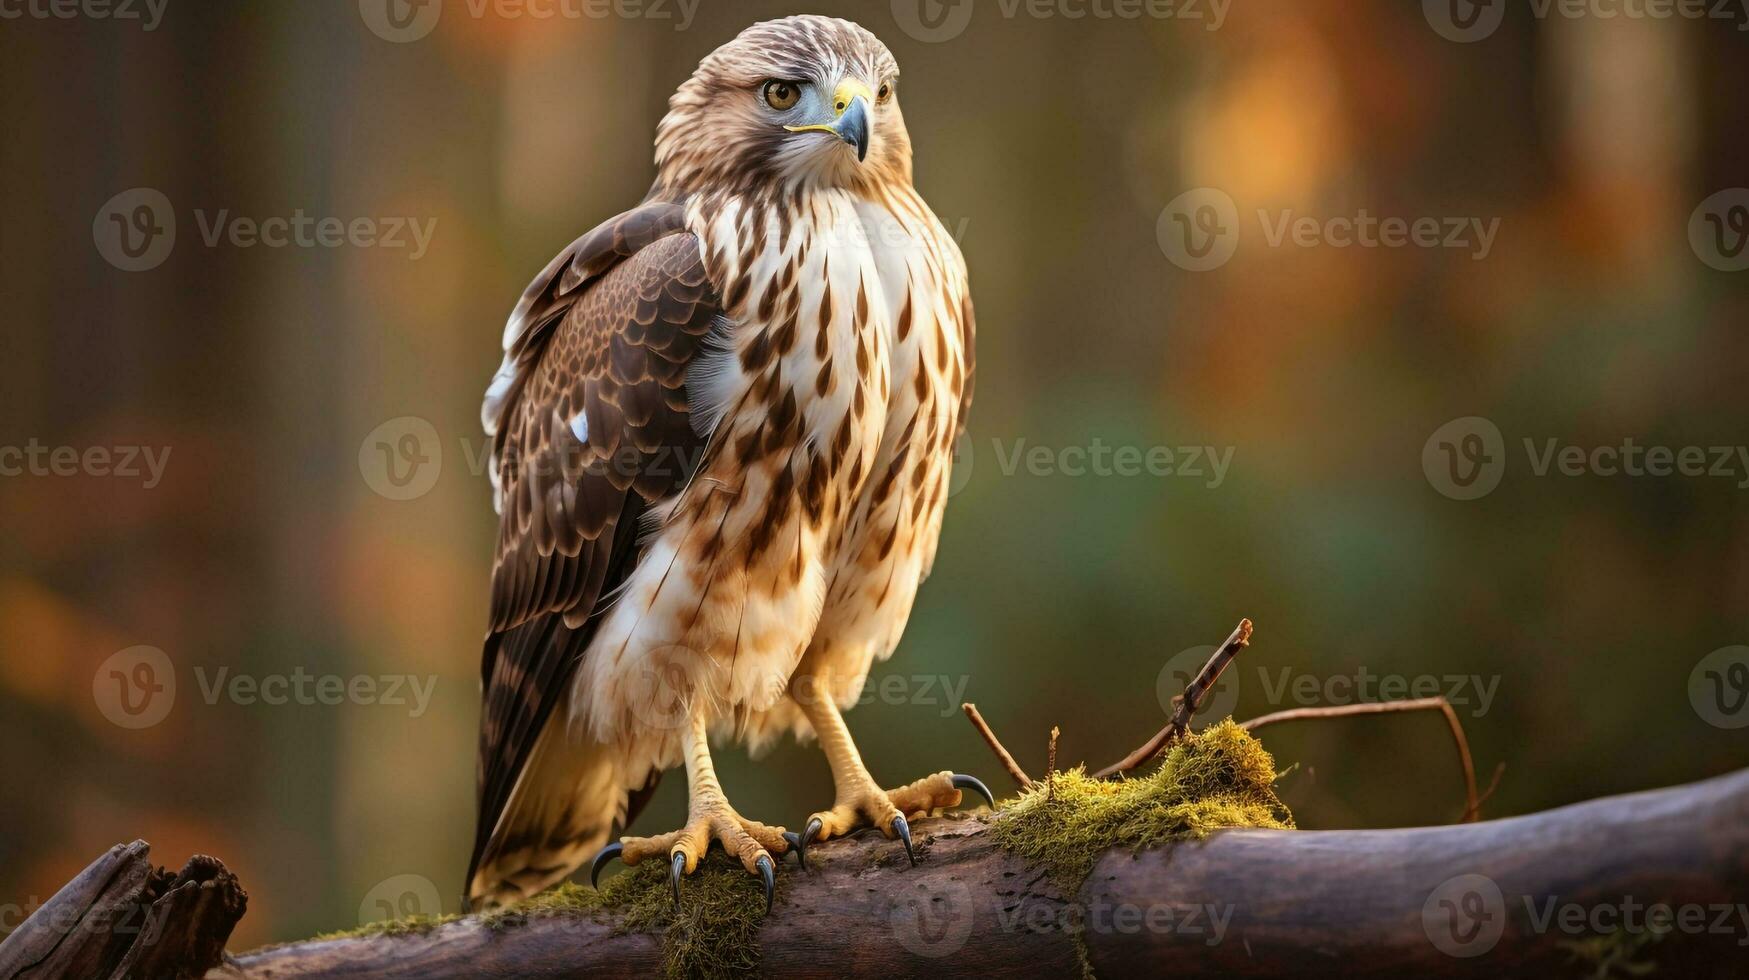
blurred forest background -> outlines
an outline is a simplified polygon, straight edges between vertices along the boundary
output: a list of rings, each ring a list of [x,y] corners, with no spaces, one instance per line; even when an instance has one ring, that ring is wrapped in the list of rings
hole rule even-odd
[[[1306,702],[1281,682],[1316,684],[1311,703],[1379,696],[1350,688],[1360,672],[1458,685],[1482,777],[1507,763],[1490,816],[1706,777],[1749,764],[1749,735],[1690,696],[1703,657],[1749,639],[1749,477],[1538,476],[1523,445],[1733,447],[1749,441],[1749,275],[1715,269],[1689,234],[1703,200],[1749,182],[1749,34],[1722,20],[1538,17],[1514,3],[1490,37],[1458,44],[1436,27],[1438,5],[1386,0],[1243,3],[1180,7],[1176,17],[1066,17],[980,0],[955,34],[956,6],[872,1],[645,3],[639,16],[531,16],[546,0],[483,10],[451,0],[417,40],[387,38],[380,2],[169,3],[156,26],[93,17],[0,19],[0,447],[156,447],[162,478],[28,470],[0,478],[0,895],[8,928],[109,845],[144,836],[164,864],[209,851],[239,873],[251,900],[233,948],[355,925],[388,894],[401,911],[455,911],[472,832],[478,665],[494,527],[477,411],[507,312],[532,275],[571,238],[641,198],[652,175],[650,139],[667,97],[703,55],[753,21],[802,9],[857,18],[895,51],[921,188],[966,252],[979,314],[978,401],[938,560],[901,647],[851,721],[875,774],[892,784],[950,765],[1011,788],[956,706],[973,699],[1034,773],[1056,723],[1064,761],[1112,762],[1162,725],[1173,657],[1224,638],[1242,615],[1258,625],[1228,701],[1241,719]],[[1435,715],[1284,725],[1266,734],[1303,827],[1376,827],[1451,822],[1463,805],[1448,735]],[[1265,222],[1291,215],[1498,220],[1490,249],[1269,244]],[[248,247],[202,239],[217,214],[260,219],[310,217],[435,219],[429,247]],[[793,827],[831,795],[819,753],[787,743],[760,762],[720,752],[723,781],[744,813]],[[1497,489],[1474,501],[1449,497],[1423,458],[1436,429],[1474,415],[1503,432],[1506,467]],[[153,187],[174,207],[175,249],[152,269],[125,272],[98,248],[116,194]],[[1224,266],[1194,272],[1171,260],[1169,201],[1211,187],[1235,201],[1243,237]],[[269,704],[209,688],[229,677],[411,678],[431,694]],[[1230,451],[1223,476],[1079,473],[1079,452],[1100,446]],[[176,689],[159,722],[126,728],[111,686],[136,677],[138,645],[163,651]],[[662,830],[684,812],[683,779],[670,778],[638,827]]]

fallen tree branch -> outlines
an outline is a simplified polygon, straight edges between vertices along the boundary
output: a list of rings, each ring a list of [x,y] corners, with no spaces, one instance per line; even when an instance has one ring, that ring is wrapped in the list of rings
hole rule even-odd
[[[980,733],[999,761],[1021,790],[1032,789],[1033,782],[1003,745],[980,713],[975,704],[968,702],[962,704],[962,708],[973,725]]]
[[[1374,831],[1235,831],[1139,854],[1108,852],[1076,895],[1062,895],[1045,877],[994,845],[983,821],[964,817],[919,820],[919,866],[889,859],[893,843],[871,833],[810,847],[811,872],[787,868],[777,904],[759,933],[764,967],[776,974],[831,977],[1079,975],[1082,954],[1101,977],[1170,972],[1176,978],[1286,976],[1376,977],[1581,976],[1596,970],[1574,959],[1583,940],[1614,942],[1546,908],[1618,909],[1627,899],[1643,912],[1650,905],[1733,909],[1749,892],[1749,774],[1748,770],[1694,785],[1583,803],[1536,815],[1449,827]],[[647,977],[662,968],[660,943],[651,934],[618,932],[610,917],[533,918],[497,932],[470,916],[420,934],[305,942],[245,955],[209,975],[214,980],[368,977]],[[1736,977],[1745,926],[1708,912],[1700,928],[1677,927],[1636,953],[1669,977]]]
[[[1481,800],[1478,794],[1472,756],[1461,721],[1448,701],[1442,695],[1427,698],[1321,707],[1310,707],[1285,710],[1258,717],[1242,723],[1241,727],[1251,731],[1279,722],[1393,713],[1423,710],[1438,710],[1443,712],[1455,742],[1465,783],[1466,807],[1461,822],[1473,822],[1479,819]],[[1494,779],[1497,783],[1501,769],[1497,769]],[[1489,794],[1494,790],[1491,784]]]
[[[1189,731],[1192,720],[1228,665],[1248,644],[1254,628],[1249,618],[1242,619],[1234,631],[1213,654],[1182,694],[1174,699],[1175,711],[1168,723],[1146,743],[1118,762],[1094,774],[1095,778],[1104,778],[1134,770],[1154,758]]]
[[[118,845],[92,863],[0,942],[0,980],[57,980],[64,977],[123,980],[200,977],[220,962],[227,939],[246,909],[247,897],[234,876],[216,859],[196,854],[177,875],[151,865],[148,844],[137,840],[130,844]]]

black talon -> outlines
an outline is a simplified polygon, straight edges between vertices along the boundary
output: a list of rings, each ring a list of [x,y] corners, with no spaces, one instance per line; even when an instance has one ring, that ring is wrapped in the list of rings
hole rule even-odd
[[[906,819],[902,814],[895,817],[893,823],[894,828],[903,844],[906,853],[912,867],[916,867],[916,860],[913,850],[910,830]]]
[[[801,835],[786,831],[783,835],[797,854],[799,865],[804,870],[808,869],[806,854],[806,847],[812,843],[823,828],[822,821],[816,817],[810,819]]]
[[[990,791],[985,784],[974,776],[964,774],[954,773],[951,777],[951,782],[954,787],[962,790],[969,789],[976,791],[986,800],[991,809],[995,809],[996,803]]]
[[[766,916],[770,913],[774,897],[775,883],[775,874],[773,860],[767,855],[763,855],[755,862],[763,883],[766,902],[765,909]]]
[[[789,845],[789,849],[797,855],[800,866],[803,870],[807,869],[805,854],[800,835],[791,831],[784,831],[781,835]]]
[[[591,886],[598,890],[597,881],[601,870],[613,859],[621,857],[623,850],[623,845],[619,842],[612,842],[603,847],[594,858],[591,868]]]
[[[680,851],[672,854],[670,876],[676,908],[680,903],[680,887],[686,861],[686,855]]]

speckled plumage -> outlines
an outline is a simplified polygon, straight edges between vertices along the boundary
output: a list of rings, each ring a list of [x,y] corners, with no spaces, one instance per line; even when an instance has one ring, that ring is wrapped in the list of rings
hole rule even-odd
[[[864,79],[869,89],[896,82],[897,67],[880,41],[848,21],[801,16],[754,26],[710,56],[676,94],[656,136],[658,177],[645,203],[579,238],[531,284],[505,330],[505,358],[482,411],[494,441],[493,478],[502,522],[492,586],[492,623],[484,654],[479,823],[468,897],[496,903],[536,892],[570,873],[638,808],[657,774],[681,761],[686,718],[702,712],[711,732],[761,747],[783,731],[812,732],[793,697],[796,678],[806,676],[842,708],[853,703],[873,662],[892,654],[935,553],[956,439],[971,397],[973,324],[965,268],[956,245],[912,186],[909,140],[895,96],[876,105],[867,159],[772,125],[758,92],[768,78]]]

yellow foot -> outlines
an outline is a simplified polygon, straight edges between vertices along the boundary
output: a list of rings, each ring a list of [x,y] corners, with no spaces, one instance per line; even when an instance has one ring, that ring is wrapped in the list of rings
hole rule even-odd
[[[830,809],[812,814],[800,838],[790,835],[790,842],[797,852],[802,866],[806,867],[806,848],[809,844],[845,834],[862,826],[875,826],[889,839],[901,839],[911,865],[916,865],[908,821],[938,809],[958,806],[962,801],[962,789],[973,789],[994,805],[993,797],[982,782],[971,776],[943,771],[892,790],[883,790],[866,776],[840,787],[835,805]]]
[[[773,827],[741,817],[721,796],[694,798],[687,825],[679,830],[650,837],[624,837],[604,848],[597,856],[592,867],[591,882],[595,883],[601,868],[613,858],[619,856],[627,866],[634,866],[651,857],[667,854],[675,902],[679,904],[681,877],[692,874],[713,840],[720,842],[728,853],[738,859],[749,873],[761,877],[764,886],[767,913],[770,909],[775,887],[775,862],[772,854],[786,854],[791,846],[782,827]]]

